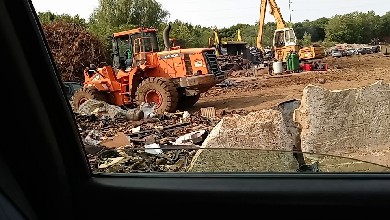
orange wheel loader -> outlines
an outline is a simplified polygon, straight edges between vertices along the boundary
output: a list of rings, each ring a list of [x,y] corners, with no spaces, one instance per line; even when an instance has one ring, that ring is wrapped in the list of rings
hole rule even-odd
[[[169,24],[163,33],[165,49],[162,51],[159,50],[157,38],[157,30],[149,28],[139,28],[112,34],[113,54],[113,65],[104,65],[97,68],[92,64],[84,72],[85,79],[83,89],[75,93],[73,97],[73,104],[76,109],[88,99],[95,99],[104,101],[117,106],[126,107],[153,102],[157,113],[174,112],[178,109],[188,108],[194,105],[198,100],[201,93],[205,92],[226,78],[226,74],[222,72],[217,62],[215,50],[210,48],[190,48],[192,49],[171,48],[169,37],[171,27]]]

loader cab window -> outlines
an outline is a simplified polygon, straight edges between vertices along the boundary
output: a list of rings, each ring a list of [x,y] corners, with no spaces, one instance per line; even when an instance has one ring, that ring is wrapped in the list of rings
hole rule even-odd
[[[123,37],[117,38],[117,42],[116,40],[117,46],[117,54],[119,54],[120,66],[126,68],[126,67],[130,67],[132,65],[132,61],[133,57],[132,58],[133,53],[131,39],[129,36],[125,36]]]
[[[275,31],[274,40],[274,46],[278,47],[282,47],[285,46],[285,40],[284,31]]]
[[[286,30],[285,33],[285,42],[286,46],[291,46],[296,45],[296,38],[295,33],[293,29],[288,29],[290,30]]]
[[[157,36],[155,32],[145,32],[143,33],[135,34],[131,36],[131,39],[133,39],[134,45],[134,53],[147,52],[158,52],[159,50],[157,38]]]
[[[295,33],[293,29],[283,29],[281,30],[277,30],[275,31],[274,40],[274,45],[277,47],[289,46],[296,45],[296,38]]]
[[[125,53],[129,48],[131,44],[130,45],[129,38],[127,37],[125,38],[118,38],[117,42],[118,44],[118,48],[119,52],[118,50],[120,56],[123,57],[125,56]]]

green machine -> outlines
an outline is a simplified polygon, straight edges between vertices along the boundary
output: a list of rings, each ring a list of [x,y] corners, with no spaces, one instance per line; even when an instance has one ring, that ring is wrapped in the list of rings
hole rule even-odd
[[[296,72],[298,72],[300,68],[299,59],[299,55],[297,53],[293,52],[287,55],[287,71]]]

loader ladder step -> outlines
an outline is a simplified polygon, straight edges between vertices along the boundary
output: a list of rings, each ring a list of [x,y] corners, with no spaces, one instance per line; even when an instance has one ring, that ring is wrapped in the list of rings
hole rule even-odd
[[[214,75],[218,76],[223,74],[218,65],[218,63],[217,58],[215,54],[205,53],[207,54],[205,54],[208,61],[209,66],[210,70],[208,71],[211,71]]]
[[[184,59],[186,71],[187,76],[188,75],[192,75],[193,73],[192,64],[190,59],[189,54],[184,54]]]

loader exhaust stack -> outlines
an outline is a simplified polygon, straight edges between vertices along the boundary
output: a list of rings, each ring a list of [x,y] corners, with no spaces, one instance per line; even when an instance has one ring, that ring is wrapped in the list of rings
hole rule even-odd
[[[170,45],[169,36],[171,28],[171,26],[169,23],[168,26],[164,29],[163,36],[163,37],[165,48],[166,51],[170,50]]]

